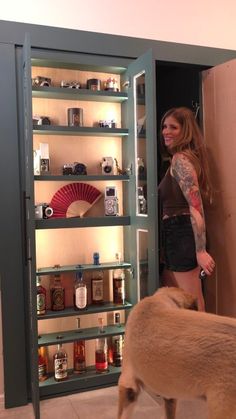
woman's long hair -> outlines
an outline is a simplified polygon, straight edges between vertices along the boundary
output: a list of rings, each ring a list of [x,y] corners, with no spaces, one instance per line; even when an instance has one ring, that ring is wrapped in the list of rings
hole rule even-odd
[[[180,152],[188,157],[191,162],[194,166],[196,171],[203,199],[211,202],[212,198],[212,192],[206,148],[204,140],[200,129],[198,125],[193,112],[190,108],[183,107],[173,108],[167,111],[162,118],[161,123],[161,135],[162,143],[164,144],[162,132],[163,126],[166,118],[170,116],[174,118],[181,125],[182,131],[179,139],[174,141],[172,145],[168,148],[168,152],[172,155],[178,152]]]

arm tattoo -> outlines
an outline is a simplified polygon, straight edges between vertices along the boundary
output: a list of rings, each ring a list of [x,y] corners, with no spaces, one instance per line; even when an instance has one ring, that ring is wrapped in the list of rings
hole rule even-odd
[[[197,252],[203,251],[205,250],[206,242],[205,223],[203,207],[197,176],[195,169],[191,162],[184,155],[178,154],[173,157],[171,167],[172,171],[172,175],[176,180],[179,185],[184,196],[188,203],[190,212],[191,221],[195,239],[196,249]]]

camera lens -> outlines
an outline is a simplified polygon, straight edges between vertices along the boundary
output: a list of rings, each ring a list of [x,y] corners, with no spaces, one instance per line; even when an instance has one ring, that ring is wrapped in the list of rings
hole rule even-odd
[[[45,216],[48,218],[52,216],[53,214],[53,209],[50,207],[46,207],[44,213],[45,211]]]

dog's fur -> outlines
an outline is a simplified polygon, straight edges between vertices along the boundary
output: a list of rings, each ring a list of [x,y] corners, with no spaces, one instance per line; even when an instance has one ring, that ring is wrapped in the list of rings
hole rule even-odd
[[[176,400],[200,397],[207,399],[208,419],[236,419],[236,319],[229,318],[207,313],[193,311],[188,309],[197,309],[197,302],[191,295],[178,288],[169,288],[165,287],[157,291],[153,296],[144,298],[132,310],[128,319],[126,328],[122,371],[119,381],[119,404],[118,419],[130,419],[140,390],[144,386],[152,392],[162,396],[165,401],[165,410],[167,419],[175,419]]]

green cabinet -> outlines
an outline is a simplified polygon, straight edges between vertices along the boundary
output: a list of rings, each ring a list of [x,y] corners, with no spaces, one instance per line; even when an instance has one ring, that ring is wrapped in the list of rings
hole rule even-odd
[[[29,327],[31,362],[31,390],[36,419],[40,417],[40,399],[109,385],[116,384],[121,368],[110,365],[107,373],[97,375],[94,363],[94,340],[101,336],[98,324],[98,316],[102,317],[105,324],[103,334],[106,338],[124,333],[128,312],[139,299],[155,291],[158,287],[158,255],[157,194],[155,86],[155,68],[151,50],[135,61],[109,57],[100,57],[31,48],[28,36],[24,44],[22,64],[24,109],[25,219],[28,290],[28,302],[30,317]],[[70,360],[73,356],[71,347],[78,337],[75,319],[79,316],[83,324],[79,338],[85,340],[89,364],[84,374],[74,374],[70,361],[68,379],[58,383],[54,380],[52,359],[58,339],[65,345]],[[89,296],[87,308],[78,312],[73,305],[73,282],[78,263],[81,267],[89,292],[91,287],[91,271],[102,270],[104,274],[104,304],[93,305]],[[50,310],[50,282],[55,272],[61,275],[66,293],[66,308],[57,312]],[[44,203],[50,206],[56,195],[66,208],[63,215],[35,219],[35,207]],[[126,298],[124,304],[114,304],[112,274],[118,269],[125,271],[125,290]],[[41,345],[47,347],[49,362],[47,380],[38,382],[38,349]],[[49,148],[50,169],[42,173],[36,171],[35,150],[43,145]],[[36,279],[39,275],[47,291],[47,309],[45,315],[37,315],[37,294]],[[119,208],[111,215],[107,215],[104,197],[106,186],[118,196]],[[80,108],[83,113],[83,125],[68,125],[67,108]],[[63,166],[76,162],[84,163],[87,169],[85,174],[63,175]],[[76,89],[60,87],[60,80],[75,80],[81,84],[82,89]],[[51,78],[50,86],[34,86],[32,80],[38,76]],[[86,89],[87,79],[101,80],[101,90]],[[85,187],[91,192],[95,187],[100,193],[100,199],[90,200],[84,192]],[[101,161],[116,161],[109,175],[102,169]],[[94,265],[92,261],[93,252],[100,252],[100,265]],[[121,325],[115,325],[113,319],[115,311],[120,313]],[[50,119],[50,124],[38,125],[36,120],[46,118]],[[115,80],[116,88],[105,89],[109,80]],[[117,262],[114,254],[120,254],[121,261]]]

